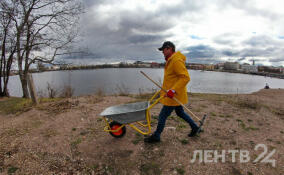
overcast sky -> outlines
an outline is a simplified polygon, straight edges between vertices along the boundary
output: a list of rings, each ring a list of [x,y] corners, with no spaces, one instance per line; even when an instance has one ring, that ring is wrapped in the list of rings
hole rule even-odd
[[[280,66],[284,66],[284,0],[165,0],[84,0],[85,8],[85,12],[82,16],[81,31],[81,41],[80,46],[88,49],[89,54],[73,56],[75,63],[99,63],[116,61],[141,60],[163,62],[163,55],[156,50],[165,41],[169,40],[175,43],[177,49],[187,56],[187,62],[202,63],[215,63],[227,61],[238,61],[241,63],[252,63],[252,59],[256,60],[257,64]]]

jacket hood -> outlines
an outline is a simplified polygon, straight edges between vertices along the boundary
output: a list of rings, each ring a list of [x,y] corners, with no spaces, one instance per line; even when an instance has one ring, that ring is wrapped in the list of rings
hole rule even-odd
[[[183,59],[181,60],[185,62],[186,60],[185,54],[184,56],[180,51],[179,51],[175,52],[169,59],[169,60],[174,59]]]

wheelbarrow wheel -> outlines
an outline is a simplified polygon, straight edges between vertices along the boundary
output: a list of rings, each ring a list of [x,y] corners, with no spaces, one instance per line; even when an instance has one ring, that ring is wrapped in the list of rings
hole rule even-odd
[[[114,137],[116,138],[120,138],[124,136],[126,132],[126,128],[124,125],[121,129],[116,132],[111,132],[110,130],[110,134]],[[114,121],[110,123],[110,126],[111,130],[115,130],[119,128],[119,126],[120,128],[122,124],[121,124],[117,122]]]

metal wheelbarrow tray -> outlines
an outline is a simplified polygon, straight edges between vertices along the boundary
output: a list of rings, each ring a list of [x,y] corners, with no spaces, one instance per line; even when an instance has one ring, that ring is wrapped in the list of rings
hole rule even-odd
[[[148,101],[146,101],[142,102],[132,103],[114,106],[109,107],[104,110],[100,115],[108,118],[121,124],[127,124],[139,121],[145,120],[146,116],[146,111],[150,105]]]

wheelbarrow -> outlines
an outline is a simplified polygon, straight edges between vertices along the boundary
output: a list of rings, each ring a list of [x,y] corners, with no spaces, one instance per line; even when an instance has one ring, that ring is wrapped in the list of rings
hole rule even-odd
[[[107,108],[99,115],[104,117],[103,118],[106,124],[103,131],[109,132],[113,137],[120,138],[124,136],[126,132],[126,125],[130,126],[135,130],[144,135],[147,135],[151,133],[151,118],[150,111],[160,100],[160,99],[164,98],[163,96],[155,99],[158,95],[160,91],[157,91],[152,97],[149,101],[134,103],[125,104],[121,105],[113,106]],[[174,100],[182,106],[194,117],[200,122],[199,128],[197,132],[199,133],[202,129],[204,122],[207,117],[206,113],[201,120],[184,105],[177,99],[173,97]],[[153,80],[143,72],[141,71],[142,74],[151,81],[162,90],[166,92],[166,90],[161,87],[158,83]],[[148,130],[144,131],[136,127],[133,123],[135,123],[143,127],[148,128]],[[146,124],[143,124],[141,121],[146,119]]]
[[[119,105],[109,107],[100,113],[100,116],[102,116],[105,122],[106,126],[104,127],[104,131],[109,132],[112,136],[116,138],[120,138],[124,136],[126,132],[126,128],[127,124],[129,126],[140,133],[144,135],[147,135],[151,133],[151,117],[150,110],[159,102],[162,97],[158,97],[158,95],[160,91],[157,91],[152,97],[149,101],[138,102]],[[146,124],[141,123],[144,119],[144,122],[146,119]],[[146,128],[143,132],[141,128]],[[136,127],[140,125],[140,128]]]

